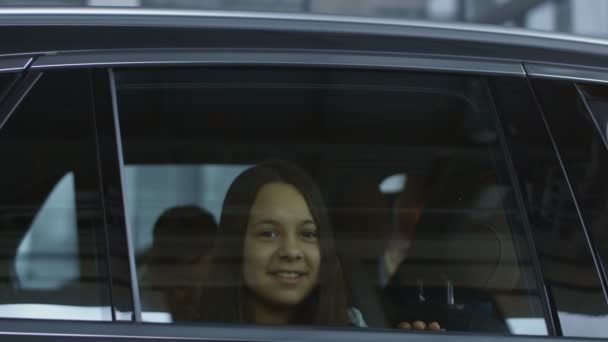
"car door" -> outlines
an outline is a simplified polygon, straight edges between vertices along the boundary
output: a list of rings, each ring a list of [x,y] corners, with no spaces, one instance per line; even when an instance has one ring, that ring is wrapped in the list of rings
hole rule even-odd
[[[534,340],[510,335],[588,336],[564,328],[566,313],[579,314],[570,302],[595,303],[603,298],[602,277],[597,271],[597,251],[591,248],[573,196],[568,190],[568,170],[562,166],[551,127],[536,101],[543,98],[531,88],[520,63],[451,57],[338,53],[310,49],[306,51],[213,49],[209,51],[175,50],[66,53],[38,57],[9,92],[2,105],[5,121],[0,136],[13,176],[4,174],[4,219],[15,232],[7,249],[6,286],[19,289],[6,294],[4,304],[45,305],[19,315],[8,313],[0,323],[2,334],[16,340],[116,339],[309,340],[493,339]],[[171,219],[171,209],[195,206],[206,211],[221,231],[222,203],[235,177],[254,165],[274,158],[290,162],[308,173],[320,189],[333,227],[336,257],[340,264],[344,295],[361,316],[342,327],[316,323],[282,326],[253,325],[251,321],[200,321],[196,312],[216,308],[201,301],[193,291],[216,280],[190,277],[213,267],[214,255],[195,247],[207,243],[210,235],[162,228],[161,219]],[[442,332],[408,332],[396,328],[418,319],[428,322],[435,320],[447,330]],[[189,304],[187,312],[173,309],[171,303]],[[573,263],[577,274],[562,271]],[[48,263],[59,254],[62,264]],[[48,208],[59,215],[43,216]],[[362,319],[371,329],[359,329]],[[35,229],[37,220],[48,225]],[[37,318],[43,320],[17,320],[9,318]]]

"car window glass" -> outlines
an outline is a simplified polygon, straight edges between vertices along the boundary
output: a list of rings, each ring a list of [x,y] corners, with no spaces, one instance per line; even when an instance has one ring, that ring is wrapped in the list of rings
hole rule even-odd
[[[16,78],[16,74],[12,73],[0,73],[0,103],[1,103],[8,89],[15,79]]]
[[[605,144],[608,146],[608,90],[605,86],[601,86],[589,84],[580,84],[579,88],[581,91],[595,121],[596,128],[603,139]]]
[[[115,72],[119,116],[126,173],[127,218],[134,240],[144,320],[162,322],[189,321],[215,321],[236,323],[341,325],[398,328],[417,320],[436,321],[447,330],[523,334],[548,334],[522,225],[523,213],[515,203],[512,182],[506,171],[506,161],[499,143],[496,122],[484,80],[477,77],[397,72],[242,67],[230,68],[123,69]]]
[[[595,133],[591,132],[590,135],[594,141],[589,150],[589,154],[592,161],[590,164],[594,170],[590,170],[584,181],[588,184],[586,188],[587,196],[585,196],[586,201],[584,204],[587,210],[590,211],[590,223],[594,236],[596,244],[603,262],[604,271],[608,271],[608,232],[605,227],[608,222],[607,210],[606,203],[608,203],[608,187],[605,186],[602,177],[608,170],[608,90],[606,86],[601,86],[588,84],[586,85],[579,85],[579,89],[583,97],[589,113],[592,117]],[[605,148],[602,148],[602,141]]]
[[[106,280],[107,268],[105,261],[102,218],[94,129],[91,105],[89,78],[86,72],[71,71],[44,74],[0,130],[0,155],[3,161],[0,200],[0,237],[2,252],[0,317],[87,320],[111,320],[108,285]]]
[[[547,236],[549,243],[562,239],[560,248],[557,242],[548,252],[552,257],[554,268],[550,269],[552,274],[559,283],[560,290],[555,292],[557,306],[564,336],[587,336],[604,337],[608,336],[608,308],[605,290],[601,285],[601,275],[597,271],[608,266],[608,240],[606,228],[607,216],[608,188],[604,179],[608,169],[608,150],[604,140],[605,134],[598,125],[603,125],[605,130],[606,119],[603,111],[606,102],[601,98],[601,88],[581,85],[581,94],[573,83],[564,81],[536,80],[534,86],[559,153],[569,181],[569,186],[555,186],[553,191],[564,195],[553,197],[557,200],[562,197],[561,203],[556,200],[551,234]],[[578,210],[558,210],[565,202],[563,198],[573,195],[578,205]],[[588,105],[580,95],[588,96]],[[594,256],[596,260],[590,260],[590,256]]]

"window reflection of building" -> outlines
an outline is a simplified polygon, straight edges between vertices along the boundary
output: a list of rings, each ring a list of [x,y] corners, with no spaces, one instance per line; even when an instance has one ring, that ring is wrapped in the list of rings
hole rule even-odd
[[[218,223],[223,199],[228,187],[236,176],[249,166],[245,165],[133,165],[126,168],[126,196],[129,225],[133,232],[136,254],[140,253],[150,247],[152,243],[152,231],[154,222],[163,211],[171,207],[190,204],[198,205],[211,213]]]

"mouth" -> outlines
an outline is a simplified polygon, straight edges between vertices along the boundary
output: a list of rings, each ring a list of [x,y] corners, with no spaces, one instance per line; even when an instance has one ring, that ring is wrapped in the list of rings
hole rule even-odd
[[[277,271],[269,272],[269,273],[272,277],[278,280],[279,282],[287,284],[296,284],[304,278],[307,274],[306,272],[297,271],[279,270],[281,271]]]

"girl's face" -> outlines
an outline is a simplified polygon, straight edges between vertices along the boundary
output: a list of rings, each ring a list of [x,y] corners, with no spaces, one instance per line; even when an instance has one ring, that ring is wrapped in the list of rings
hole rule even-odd
[[[243,278],[245,285],[259,299],[274,305],[285,306],[294,306],[306,299],[316,285],[318,280],[321,258],[318,235],[318,228],[315,224],[309,208],[303,196],[294,186],[284,183],[268,183],[260,188],[251,208],[244,244]]]

